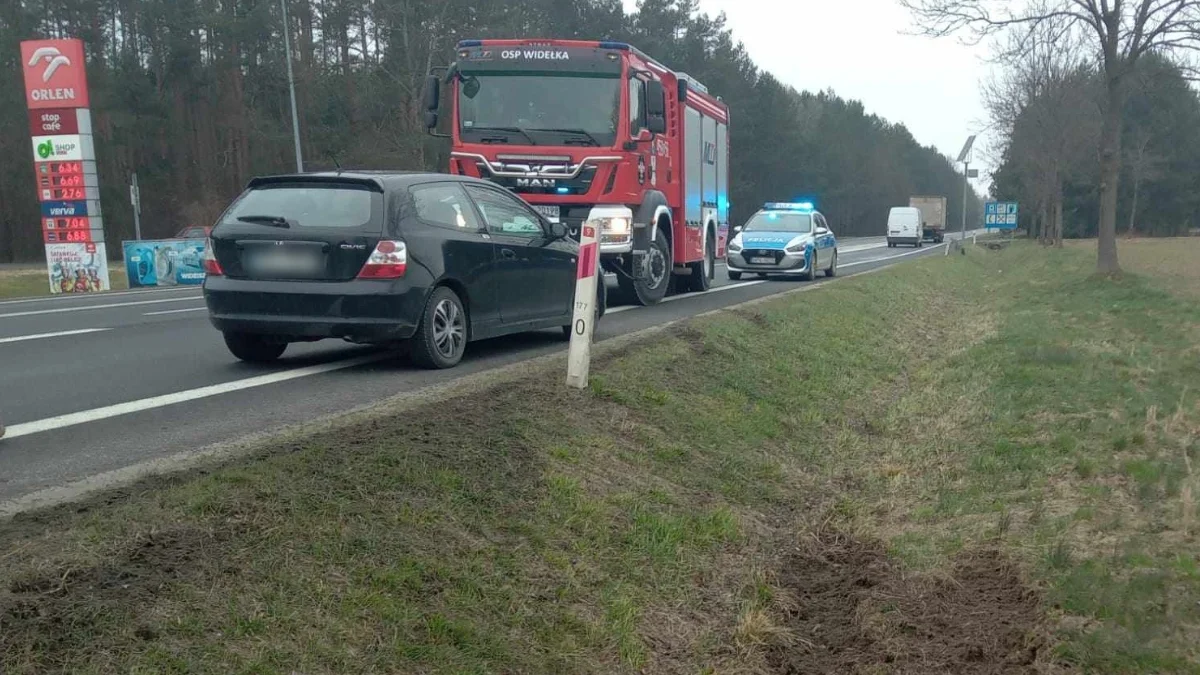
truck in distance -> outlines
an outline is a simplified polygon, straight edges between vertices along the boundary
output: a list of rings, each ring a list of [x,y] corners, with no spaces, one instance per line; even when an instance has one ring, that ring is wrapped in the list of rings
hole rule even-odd
[[[922,236],[924,240],[940,243],[944,241],[946,224],[947,200],[945,196],[911,196],[909,202],[909,206],[917,209],[921,212]]]
[[[459,41],[454,64],[427,77],[423,106],[424,122],[431,133],[451,139],[450,173],[489,179],[515,192],[548,220],[566,224],[575,238],[585,222],[598,228],[602,268],[616,276],[623,295],[640,305],[659,303],[672,287],[682,291],[704,291],[711,287],[717,258],[724,258],[729,222],[728,178],[729,108],[689,75],[671,70],[628,44],[608,41],[500,39]],[[443,84],[448,90],[449,134],[437,133]]]

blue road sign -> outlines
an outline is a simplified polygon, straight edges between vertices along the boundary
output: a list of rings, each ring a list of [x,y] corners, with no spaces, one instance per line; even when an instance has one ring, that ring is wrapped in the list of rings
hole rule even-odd
[[[1018,202],[986,202],[984,216],[984,226],[988,229],[1016,229],[1018,224]]]

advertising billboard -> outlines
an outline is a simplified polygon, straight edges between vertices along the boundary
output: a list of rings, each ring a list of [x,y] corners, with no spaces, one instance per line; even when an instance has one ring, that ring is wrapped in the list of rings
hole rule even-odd
[[[170,240],[144,240],[123,242],[123,254],[130,288],[155,287],[202,284],[205,277],[202,264],[205,243],[205,239],[174,239]]]
[[[70,294],[103,291],[109,290],[109,278],[105,246],[103,242],[97,243],[49,243],[45,244],[51,292],[55,294]]]

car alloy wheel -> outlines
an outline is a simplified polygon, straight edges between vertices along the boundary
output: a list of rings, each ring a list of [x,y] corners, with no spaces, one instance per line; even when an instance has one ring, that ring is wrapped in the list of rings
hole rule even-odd
[[[457,304],[449,298],[444,298],[436,305],[433,315],[433,330],[434,346],[442,357],[449,360],[455,358],[465,341],[466,330],[464,317]]]

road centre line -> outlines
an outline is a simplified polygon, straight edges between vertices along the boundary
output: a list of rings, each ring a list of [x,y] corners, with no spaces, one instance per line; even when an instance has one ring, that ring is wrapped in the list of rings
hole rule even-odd
[[[171,310],[167,310],[144,313],[143,316],[153,316],[174,314],[199,311],[203,311],[207,309],[206,305],[205,307],[190,308]]]
[[[89,294],[66,294],[38,297],[32,297],[0,301],[0,306],[34,303],[39,302],[65,302],[71,300],[78,300],[102,298],[109,298],[134,295],[143,295],[185,291],[199,291],[199,287],[191,286],[182,286],[180,287],[122,291],[111,291]]]
[[[64,308],[60,308],[0,314],[0,318],[10,318],[72,312],[105,309],[145,305],[199,300],[199,297],[185,297],[183,298],[171,298],[120,303],[113,303]]]
[[[393,354],[383,353],[276,372],[174,393],[147,398],[10,426],[5,440],[88,423],[128,414],[267,385],[350,368],[390,358]]]
[[[86,334],[113,330],[110,328],[89,328],[49,333],[37,334],[4,338],[0,338],[0,344],[11,343],[32,340]]]

